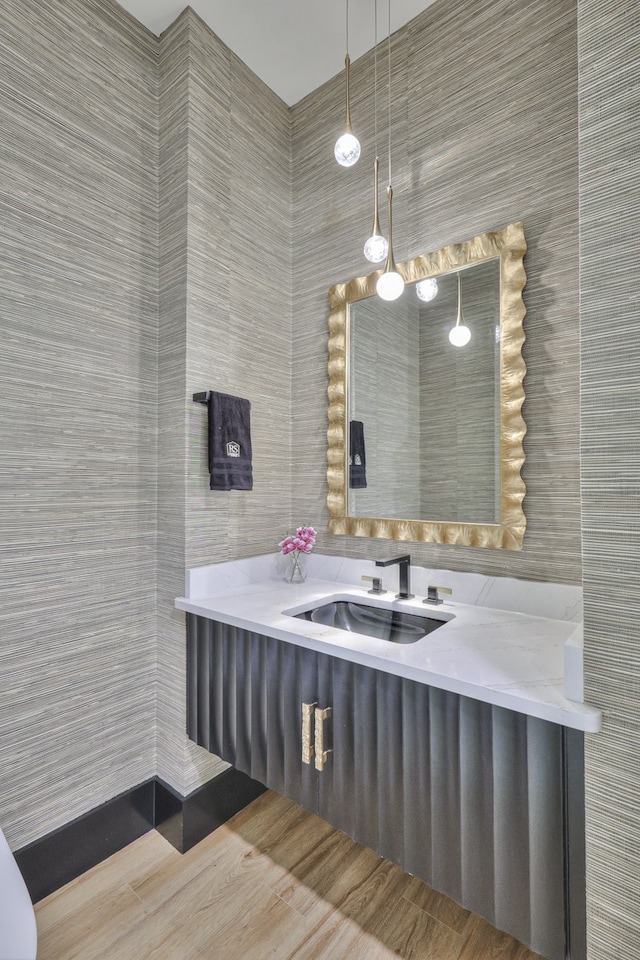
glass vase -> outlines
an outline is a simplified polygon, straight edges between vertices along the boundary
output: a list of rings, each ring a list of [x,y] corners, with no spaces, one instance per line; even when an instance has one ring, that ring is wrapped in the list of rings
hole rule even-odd
[[[306,579],[306,554],[297,551],[293,551],[287,555],[286,580],[290,583],[303,583]]]

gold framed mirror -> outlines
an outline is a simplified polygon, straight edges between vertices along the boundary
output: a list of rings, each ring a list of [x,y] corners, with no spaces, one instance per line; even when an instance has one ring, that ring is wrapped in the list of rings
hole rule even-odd
[[[522,354],[525,309],[522,294],[526,281],[523,260],[527,248],[522,223],[513,223],[499,231],[486,233],[397,265],[406,285],[400,300],[389,302],[377,298],[374,287],[380,271],[331,287],[329,327],[328,531],[335,534],[506,549],[521,549],[526,525],[523,504],[526,489],[521,476],[526,428],[521,410],[524,399],[523,381],[526,369]]]

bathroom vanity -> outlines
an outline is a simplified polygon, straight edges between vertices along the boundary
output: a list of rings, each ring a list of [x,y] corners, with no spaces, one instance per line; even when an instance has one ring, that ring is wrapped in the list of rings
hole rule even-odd
[[[294,587],[272,576],[259,580],[233,575],[232,563],[188,579],[188,596],[175,601],[187,614],[189,737],[258,781],[287,796],[485,918],[551,960],[578,959],[584,950],[584,863],[582,753],[582,733],[599,729],[599,711],[564,697],[562,676],[563,648],[579,628],[576,622],[457,602],[430,607],[419,599],[395,601],[391,592],[377,598],[354,583],[315,579]],[[384,609],[399,608],[414,615],[442,619],[444,625],[412,643],[396,643],[298,617],[301,612],[328,602],[350,600]]]

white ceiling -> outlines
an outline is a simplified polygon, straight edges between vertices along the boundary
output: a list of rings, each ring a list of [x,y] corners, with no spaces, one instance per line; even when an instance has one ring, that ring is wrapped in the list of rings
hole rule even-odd
[[[343,69],[346,49],[346,0],[192,0],[189,4],[227,46],[284,101],[291,106]],[[374,3],[378,2],[378,36],[381,40],[387,36],[389,3],[391,7],[391,32],[397,30],[431,4],[435,0],[349,0],[349,52],[353,62],[374,45]],[[187,4],[184,0],[119,0],[121,5],[155,34],[160,35],[176,18]]]

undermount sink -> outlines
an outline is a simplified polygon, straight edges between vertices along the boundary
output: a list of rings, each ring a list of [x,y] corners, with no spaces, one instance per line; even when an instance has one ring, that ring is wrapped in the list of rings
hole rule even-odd
[[[350,600],[334,600],[295,614],[298,618],[392,642],[405,644],[416,642],[434,630],[444,625],[447,621],[388,608],[371,606]]]

